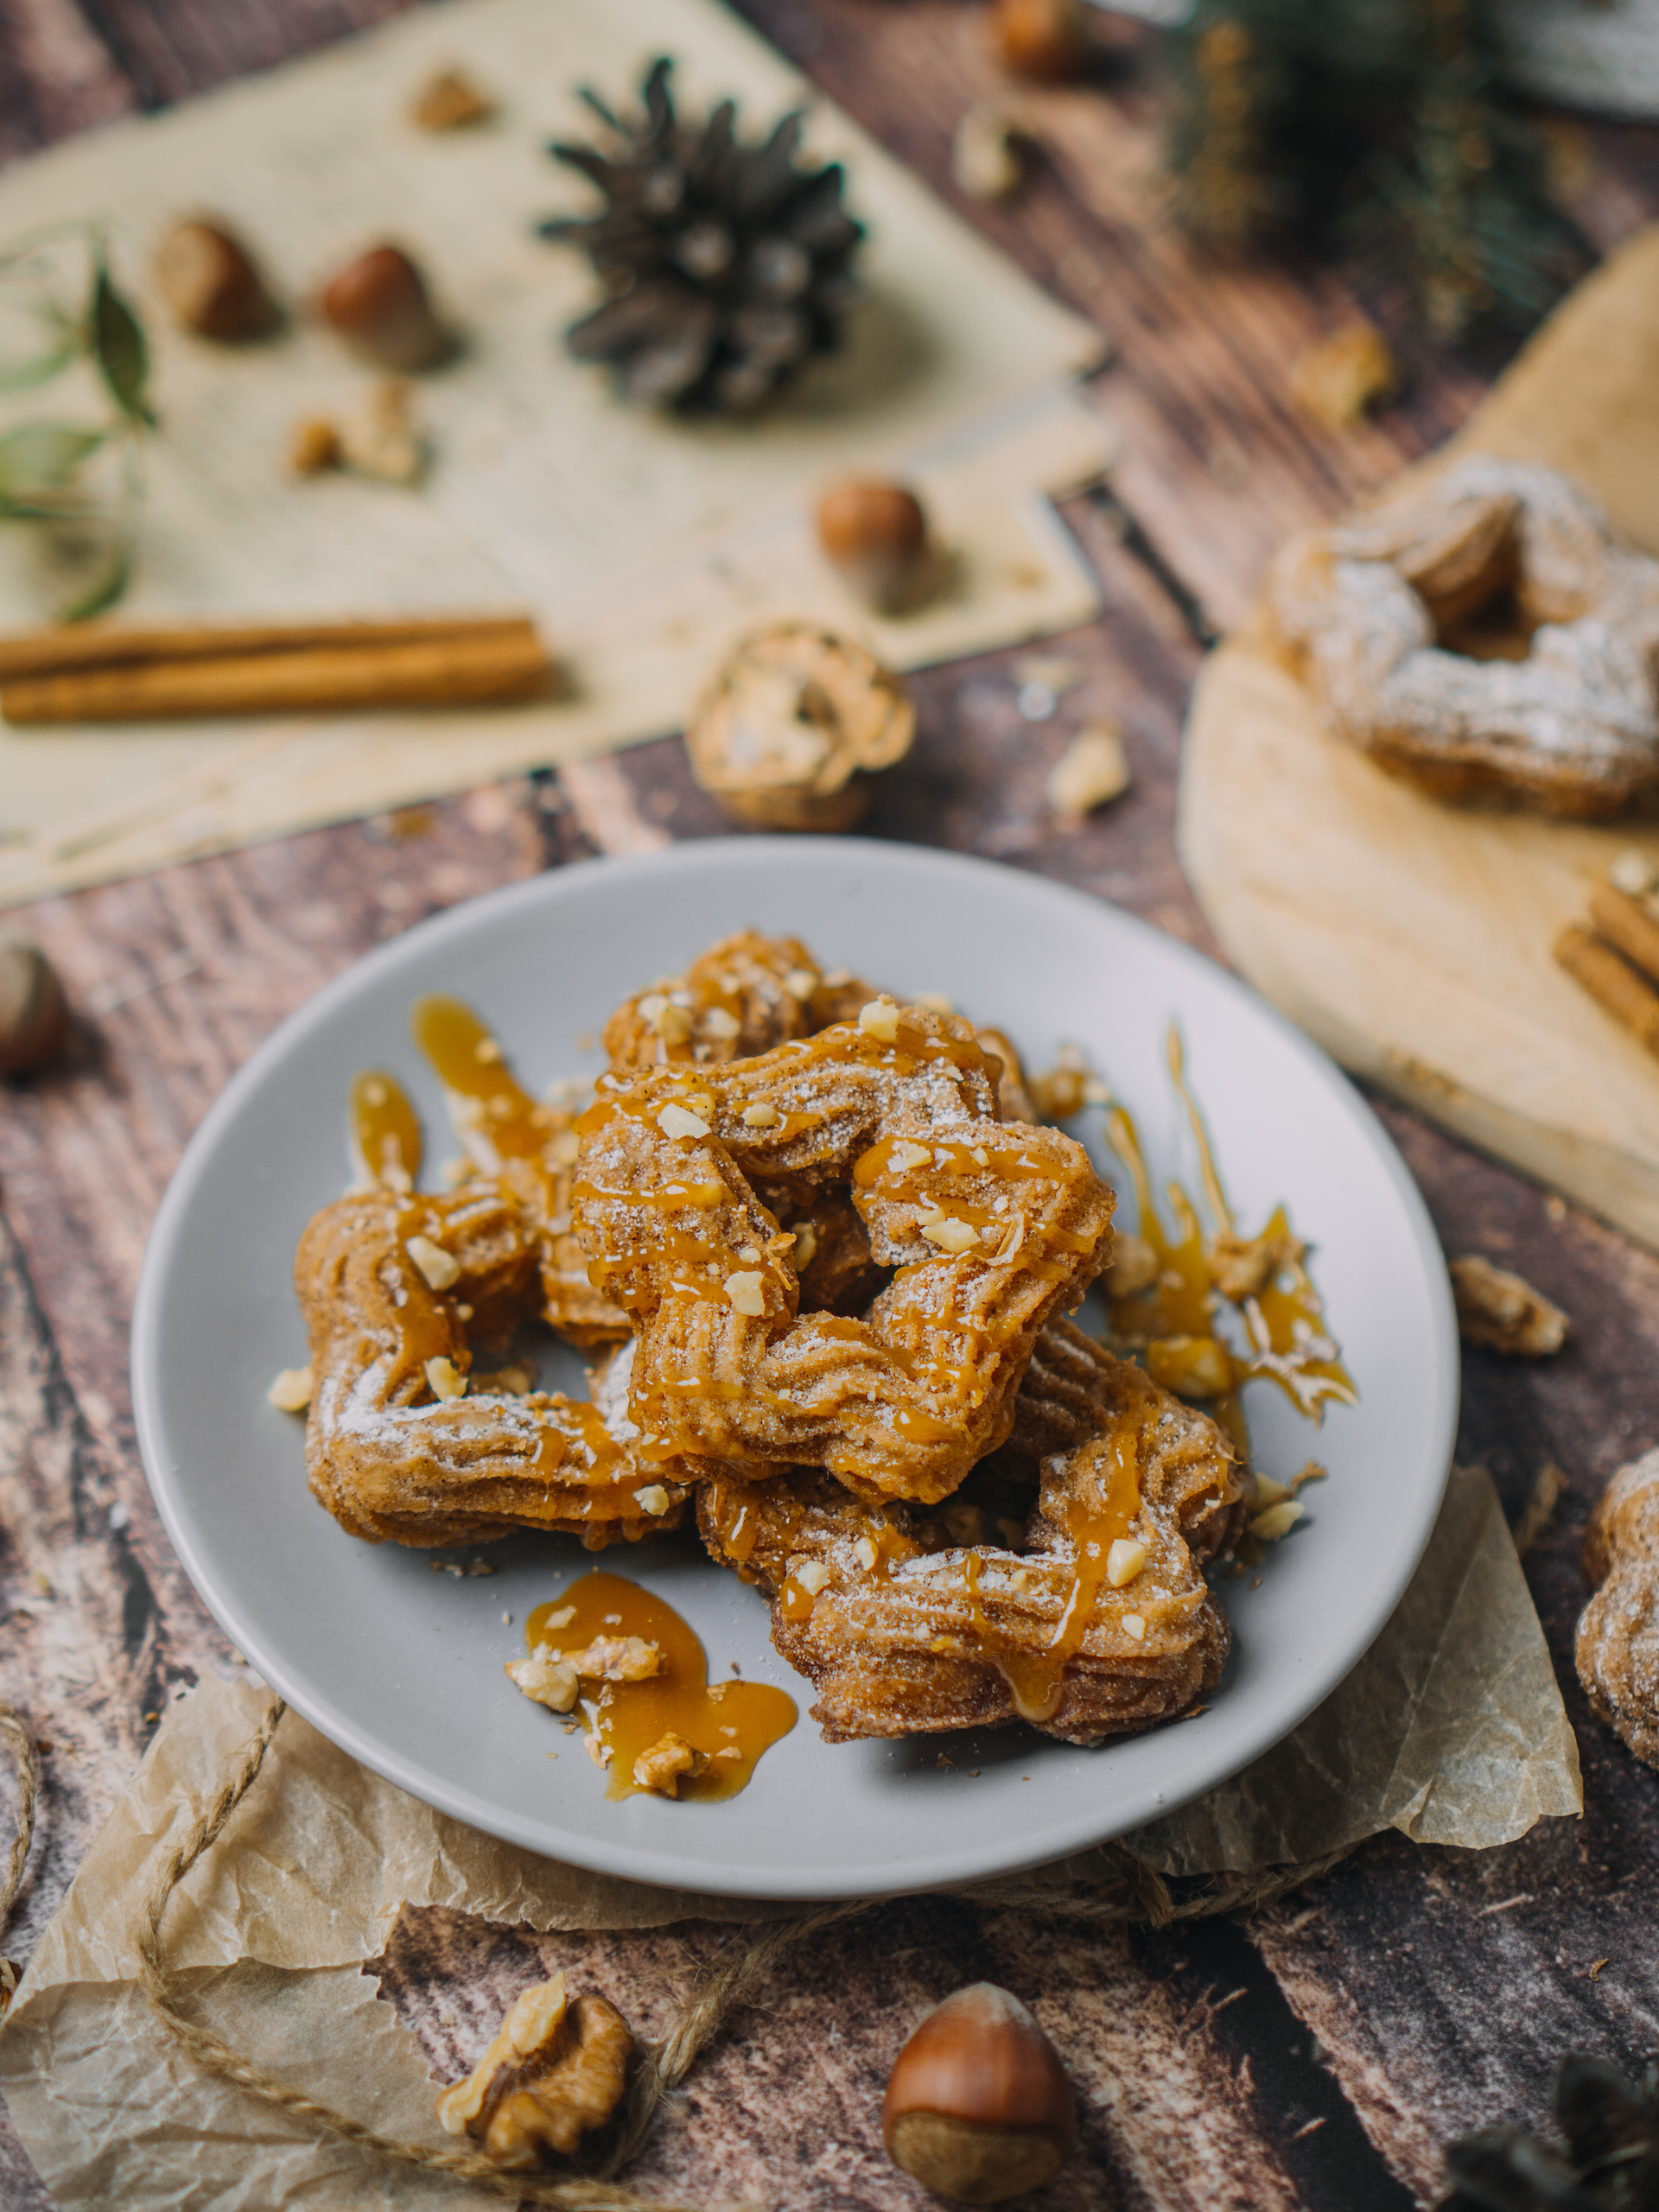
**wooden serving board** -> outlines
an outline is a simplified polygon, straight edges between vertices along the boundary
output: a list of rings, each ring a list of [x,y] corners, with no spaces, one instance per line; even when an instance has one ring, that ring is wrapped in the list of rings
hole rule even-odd
[[[1589,884],[1631,847],[1659,861],[1659,805],[1596,827],[1439,804],[1325,734],[1306,690],[1249,627],[1218,648],[1203,669],[1188,712],[1177,837],[1185,869],[1224,949],[1254,984],[1351,1070],[1598,1212],[1630,1236],[1659,1249],[1659,1064],[1554,965],[1550,948],[1561,926],[1583,916]],[[1474,450],[1542,461],[1571,474],[1604,502],[1618,527],[1659,556],[1659,225],[1639,233],[1563,303],[1460,433],[1427,467]]]

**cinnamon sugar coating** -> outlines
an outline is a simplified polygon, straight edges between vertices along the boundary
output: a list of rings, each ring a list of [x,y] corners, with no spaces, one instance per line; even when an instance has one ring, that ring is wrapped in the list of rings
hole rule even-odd
[[[1336,527],[1304,533],[1284,548],[1269,571],[1266,608],[1337,734],[1437,796],[1454,800],[1498,798],[1572,817],[1610,814],[1659,777],[1659,564],[1617,538],[1597,505],[1565,476],[1546,467],[1476,455]],[[1481,621],[1499,606],[1508,639]]]
[[[1216,1423],[1094,1345],[1086,1362],[1068,1340],[1065,1354],[1089,1370],[1087,1433],[1045,1459],[1022,1548],[954,1543],[942,1516],[894,1501],[867,1504],[815,1470],[786,1474],[760,1485],[715,1478],[699,1489],[698,1525],[712,1556],[761,1585],[773,1599],[772,1636],[776,1649],[819,1690],[814,1713],[829,1741],[1001,1725],[1022,1718],[1056,1738],[1084,1745],[1174,1717],[1218,1684],[1230,1645],[1230,1629],[1200,1571],[1239,1532],[1249,1485]]]
[[[998,1123],[995,1063],[963,1020],[879,1001],[847,1023],[754,1058],[698,1069],[664,1068],[602,1090],[584,1121],[572,1214],[594,1282],[629,1313],[639,1335],[628,1403],[645,1459],[718,1459],[756,1478],[792,1463],[818,1465],[869,1491],[930,1502],[946,1497],[1009,1433],[1017,1386],[1039,1331],[1057,1308],[1075,1304],[1109,1258],[1112,1199],[1080,1146],[1052,1128]],[[863,1321],[802,1311],[791,1240],[758,1198],[754,1183],[785,1175],[850,1192],[877,1264],[899,1270]]]
[[[404,1194],[383,1187],[353,1193],[325,1208],[308,1224],[296,1253],[296,1287],[310,1338],[314,1383],[305,1445],[311,1491],[352,1535],[425,1547],[488,1540],[524,1527],[579,1535],[590,1549],[677,1526],[690,1493],[659,1462],[644,1469],[594,1406],[546,1393],[473,1393],[465,1387],[472,1361],[467,1336],[498,1337],[537,1308],[541,1248],[534,1227],[501,1191],[482,1182],[448,1197]],[[439,1292],[408,1248],[435,1246],[454,1263],[454,1277]],[[639,1494],[664,1508],[653,1515]]]
[[[1644,1763],[1659,1767],[1659,1449],[1654,1449],[1616,1471],[1592,1513],[1582,1552],[1586,1575],[1597,1587],[1578,1624],[1575,1649],[1576,1669],[1593,1710]]]
[[[628,1073],[672,1063],[709,1064],[758,1055],[794,1038],[809,1036],[838,1021],[856,1018],[858,1008],[876,995],[873,987],[840,969],[828,974],[800,939],[744,931],[719,941],[694,960],[681,976],[647,987],[623,1001],[607,1022],[602,1039],[613,1072]]]

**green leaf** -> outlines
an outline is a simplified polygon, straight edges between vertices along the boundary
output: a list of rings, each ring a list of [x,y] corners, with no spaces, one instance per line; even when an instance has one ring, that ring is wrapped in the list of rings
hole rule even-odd
[[[68,485],[82,464],[105,442],[105,431],[44,423],[21,425],[0,436],[0,493],[28,499]]]
[[[132,420],[151,425],[156,421],[145,398],[149,376],[149,351],[143,328],[130,307],[115,287],[100,257],[96,266],[90,317],[92,347],[103,378],[118,405]]]
[[[58,609],[58,620],[66,624],[86,620],[104,612],[122,596],[131,575],[134,549],[131,538],[124,536],[115,549],[109,566],[79,597]]]

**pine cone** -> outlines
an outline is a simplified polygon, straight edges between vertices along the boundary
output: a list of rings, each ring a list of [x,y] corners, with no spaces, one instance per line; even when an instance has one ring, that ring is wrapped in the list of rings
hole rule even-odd
[[[1566,2153],[1512,2126],[1479,2130],[1446,2146],[1446,2163],[1453,2193],[1443,2202],[1440,2212],[1659,2212],[1659,2061],[1649,2066],[1638,2091],[1609,2063],[1581,2053],[1568,2053],[1559,2069],[1551,2100],[1567,2145]]]
[[[588,176],[605,195],[606,207],[593,219],[553,219],[540,226],[543,237],[585,247],[609,296],[565,333],[575,359],[609,362],[621,396],[633,402],[738,413],[753,410],[809,357],[833,351],[859,289],[849,266],[864,232],[842,208],[840,165],[809,169],[796,166],[804,120],[798,111],[784,117],[764,142],[746,144],[735,136],[735,104],[724,100],[698,125],[677,119],[669,86],[672,61],[659,57],[643,79],[641,115],[624,122],[590,89],[581,94],[604,125],[607,146],[553,143],[551,155]]]

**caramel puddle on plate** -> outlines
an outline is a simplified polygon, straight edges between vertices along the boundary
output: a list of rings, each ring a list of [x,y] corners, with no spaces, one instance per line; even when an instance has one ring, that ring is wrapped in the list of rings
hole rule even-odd
[[[556,1656],[582,1650],[597,1637],[637,1636],[657,1645],[664,1656],[663,1671],[644,1681],[601,1684],[578,1701],[589,1739],[609,1751],[607,1797],[617,1800],[645,1792],[633,1778],[634,1762],[671,1731],[710,1758],[702,1776],[680,1779],[679,1800],[718,1801],[734,1796],[747,1786],[762,1754],[793,1728],[799,1714],[794,1700],[780,1688],[735,1679],[710,1686],[703,1647],[691,1628],[671,1606],[623,1577],[596,1571],[580,1579],[559,1597],[534,1609],[525,1626],[527,1651],[546,1643]],[[545,1626],[550,1617],[569,1607],[574,1614],[554,1632]]]

